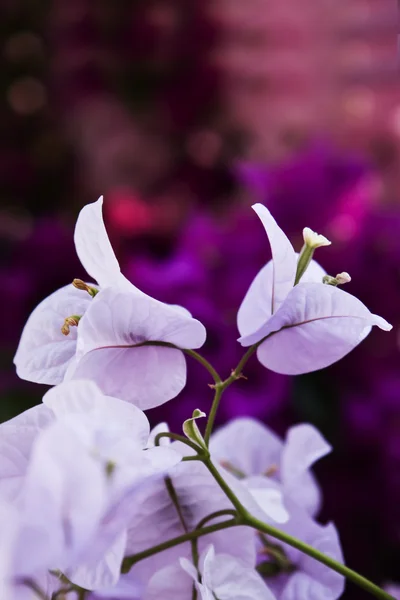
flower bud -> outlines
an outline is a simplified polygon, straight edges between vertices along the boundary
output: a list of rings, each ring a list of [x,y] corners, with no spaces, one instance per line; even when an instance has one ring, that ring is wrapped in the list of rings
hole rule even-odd
[[[343,285],[351,281],[351,279],[350,275],[346,272],[343,272],[333,277],[329,275],[325,275],[323,278],[323,283],[329,285],[334,286]]]
[[[342,273],[337,274],[335,278],[340,286],[351,281],[351,279],[350,275],[346,272],[342,272]]]
[[[196,423],[197,419],[206,417],[206,413],[198,409],[195,409],[192,414],[192,418],[185,420],[183,424],[183,431],[187,438],[189,439],[203,449],[208,451],[207,446],[201,433]]]

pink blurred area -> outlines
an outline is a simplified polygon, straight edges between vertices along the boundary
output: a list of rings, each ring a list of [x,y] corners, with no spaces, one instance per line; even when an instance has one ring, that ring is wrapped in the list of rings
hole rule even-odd
[[[86,201],[107,193],[120,198],[120,189],[130,190],[135,198],[170,208],[172,230],[178,222],[174,207],[183,215],[188,203],[220,204],[233,198],[222,175],[239,159],[272,164],[295,156],[314,139],[325,138],[342,150],[359,152],[379,165],[382,182],[381,201],[394,201],[398,184],[397,158],[400,132],[399,75],[397,55],[397,10],[392,0],[351,0],[340,4],[325,0],[246,0],[118,2],[80,0],[26,3],[16,0],[2,5],[2,119],[2,204],[10,210],[27,206],[34,213],[41,208],[76,212]],[[121,200],[117,212],[121,216]]]

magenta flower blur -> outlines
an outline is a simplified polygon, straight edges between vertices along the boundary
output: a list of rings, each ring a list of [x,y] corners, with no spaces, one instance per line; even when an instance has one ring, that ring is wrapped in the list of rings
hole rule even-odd
[[[238,313],[238,326],[241,336],[239,340],[244,347],[258,344],[257,356],[264,366],[278,373],[294,375],[314,371],[328,366],[342,358],[364,339],[375,325],[388,332],[393,327],[382,318],[373,314],[356,298],[332,285],[323,284],[320,265],[311,263],[299,283],[295,281],[300,262],[290,242],[265,206],[256,203],[253,207],[260,218],[269,238],[273,258],[257,275],[250,287]],[[327,245],[322,241],[316,236],[316,245]]]

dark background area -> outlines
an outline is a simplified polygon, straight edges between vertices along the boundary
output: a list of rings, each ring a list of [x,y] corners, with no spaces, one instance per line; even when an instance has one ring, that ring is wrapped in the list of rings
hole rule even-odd
[[[395,7],[389,0],[348,0],[330,7],[321,0],[245,0],[173,1],[3,0],[0,10],[0,277],[2,295],[0,327],[0,419],[4,421],[41,400],[45,388],[17,379],[12,360],[25,320],[39,301],[57,288],[84,274],[74,251],[72,230],[80,207],[104,194],[107,229],[125,275],[144,291],[164,301],[182,304],[206,325],[209,334],[204,353],[224,375],[241,359],[235,322],[237,309],[253,277],[269,257],[265,234],[249,207],[255,199],[266,203],[299,250],[302,228],[307,225],[330,238],[333,246],[321,249],[317,258],[330,274],[348,270],[353,279],[346,289],[395,326],[389,335],[375,330],[363,344],[341,362],[321,372],[292,379],[267,372],[254,361],[248,365],[247,376],[226,394],[219,421],[245,414],[257,416],[283,435],[289,425],[304,420],[313,422],[334,445],[334,453],[319,464],[316,471],[324,489],[323,520],[334,519],[340,531],[347,564],[379,583],[400,579],[400,205],[399,200],[400,94]],[[190,365],[188,385],[182,395],[149,415],[154,422],[165,418],[177,432],[183,420],[197,407],[207,410],[210,400],[206,375],[195,365]],[[366,594],[348,587],[347,599],[367,598]]]

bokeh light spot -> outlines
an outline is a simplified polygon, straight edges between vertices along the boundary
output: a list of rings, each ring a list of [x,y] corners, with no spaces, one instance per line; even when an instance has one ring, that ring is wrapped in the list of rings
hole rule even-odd
[[[21,115],[30,115],[40,110],[45,106],[47,99],[46,91],[44,85],[37,79],[30,77],[27,77],[16,80],[9,88],[7,94],[7,100],[13,111]]]

